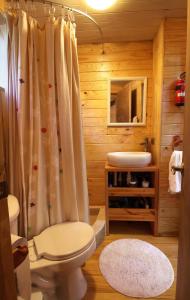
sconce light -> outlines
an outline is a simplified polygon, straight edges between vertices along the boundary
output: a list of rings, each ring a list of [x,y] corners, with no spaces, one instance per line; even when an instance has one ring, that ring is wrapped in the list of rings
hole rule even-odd
[[[104,10],[108,8],[114,4],[117,0],[86,0],[87,4],[91,7],[97,10]]]

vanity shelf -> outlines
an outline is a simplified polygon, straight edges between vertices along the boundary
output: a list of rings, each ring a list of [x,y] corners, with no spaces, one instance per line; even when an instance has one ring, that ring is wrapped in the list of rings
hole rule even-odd
[[[156,188],[129,188],[131,187],[127,188],[120,187],[118,188],[109,188],[108,186],[108,195],[111,196],[123,196],[140,197],[155,197],[156,190],[154,189]]]
[[[116,167],[110,166],[106,163],[105,169],[106,195],[106,214],[107,234],[109,234],[109,221],[144,221],[151,222],[153,233],[155,235],[157,235],[158,211],[158,170],[157,166],[152,165],[144,167]],[[135,187],[126,186],[118,187],[109,186],[109,174],[121,173],[125,175],[128,173],[132,174],[136,174],[136,176],[140,176],[140,178],[144,176],[144,174],[148,175],[150,179],[150,187],[143,187],[139,186]],[[135,202],[142,201],[140,200],[144,201],[148,201],[148,208],[143,207],[125,207],[126,206],[125,202],[130,203],[135,206]],[[125,206],[123,207],[109,207],[114,204],[114,200],[117,205],[119,203]]]
[[[117,220],[126,221],[124,220],[131,221],[147,221],[154,222],[155,220],[155,210],[153,209],[142,209],[136,208],[132,209],[128,208],[109,208],[109,220]]]

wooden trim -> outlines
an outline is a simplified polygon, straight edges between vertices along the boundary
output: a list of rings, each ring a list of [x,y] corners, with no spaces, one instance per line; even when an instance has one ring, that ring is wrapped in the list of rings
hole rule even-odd
[[[156,192],[155,188],[138,188],[140,187],[134,188],[119,188],[115,187],[117,188],[108,188],[108,195],[111,196],[123,196],[140,197],[154,197]]]
[[[129,208],[109,208],[108,210],[109,216],[109,220],[123,220],[132,221],[147,221],[154,222],[155,220],[155,210],[153,209],[143,209],[133,208],[135,209]]]
[[[109,202],[108,187],[107,189],[108,183],[108,172],[106,168],[105,171],[105,209],[106,225],[106,234],[109,235],[109,221],[108,214]]]
[[[176,300],[181,300],[190,299],[190,286],[189,282],[190,274],[190,221],[190,186],[189,182],[190,174],[190,142],[189,144],[190,128],[189,124],[190,116],[190,0],[188,0],[187,35],[187,45],[186,76],[186,96],[185,109],[184,144],[184,182],[183,197],[181,200],[181,211],[179,247],[178,263],[177,282]]]
[[[16,300],[16,287],[14,274],[13,263],[13,259],[11,247],[10,230],[8,211],[7,199],[3,198],[5,199],[0,199],[0,275],[1,273],[0,280],[0,299],[12,300]]]
[[[151,165],[143,167],[118,167],[110,166],[107,162],[105,168],[110,172],[129,172],[127,171],[134,172],[154,172],[158,170],[158,167],[154,165]]]
[[[155,170],[154,177],[155,195],[154,201],[155,217],[155,221],[153,225],[153,229],[154,235],[158,236],[158,224],[159,208],[159,170],[157,170],[159,169]]]

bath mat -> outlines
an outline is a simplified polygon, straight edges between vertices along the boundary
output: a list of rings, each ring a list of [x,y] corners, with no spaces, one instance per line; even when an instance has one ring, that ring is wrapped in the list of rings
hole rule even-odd
[[[133,297],[150,298],[158,296],[170,288],[174,280],[174,273],[172,265],[164,253],[154,246],[146,242],[135,239],[120,239],[122,240],[117,240],[111,243],[104,248],[100,256],[99,263],[100,269],[103,275],[112,288],[127,296]]]

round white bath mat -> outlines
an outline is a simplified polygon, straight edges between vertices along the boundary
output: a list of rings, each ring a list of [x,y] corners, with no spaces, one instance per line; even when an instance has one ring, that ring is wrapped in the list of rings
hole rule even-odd
[[[99,262],[100,270],[107,281],[114,289],[123,294],[128,296],[146,298],[158,296],[170,288],[174,280],[174,273],[172,265],[164,253],[154,246],[146,242],[135,239],[120,239],[122,240],[117,240],[111,243],[104,248],[100,256]]]

